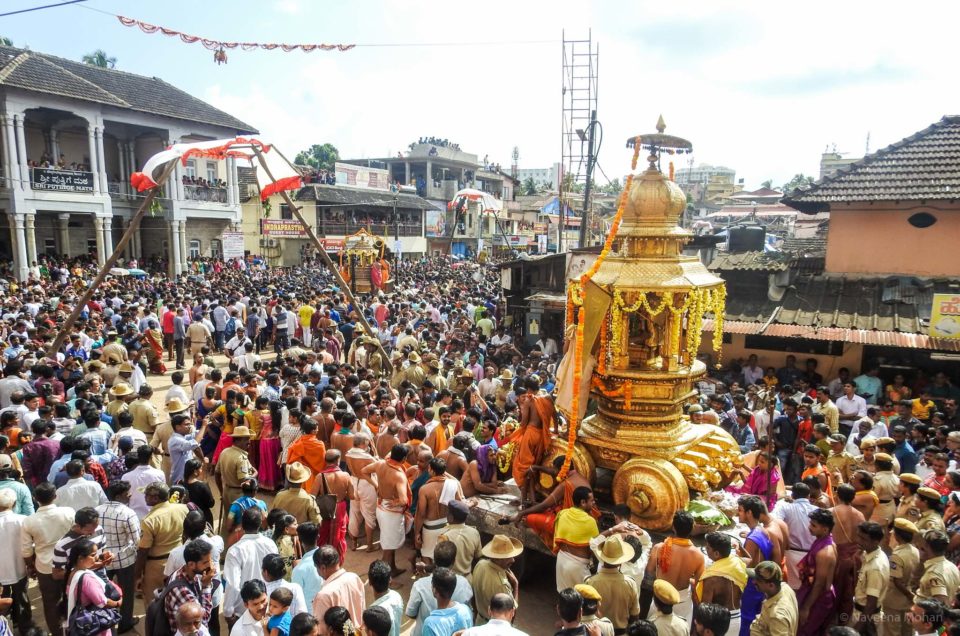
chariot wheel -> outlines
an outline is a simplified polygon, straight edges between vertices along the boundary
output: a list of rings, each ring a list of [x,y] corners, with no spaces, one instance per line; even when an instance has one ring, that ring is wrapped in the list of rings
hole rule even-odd
[[[670,530],[675,512],[686,507],[689,502],[689,489],[683,476],[673,464],[661,459],[648,459],[636,458],[628,461],[619,468],[614,476],[612,488],[614,503],[628,505],[632,513],[632,520],[643,528],[661,531]]]

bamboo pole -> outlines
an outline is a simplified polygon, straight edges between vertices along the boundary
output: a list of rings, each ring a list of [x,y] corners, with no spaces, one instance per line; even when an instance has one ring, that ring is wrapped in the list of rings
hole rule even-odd
[[[297,206],[286,190],[280,190],[279,194],[305,230],[309,237],[316,247],[321,258],[327,267],[334,275],[338,284],[357,311],[358,318],[368,335],[374,338],[380,351],[384,358],[383,365],[384,369],[389,369],[389,357],[381,342],[366,319],[360,305],[349,286],[344,280],[310,225],[306,223]],[[263,158],[262,152],[257,146],[251,146],[266,174],[273,182],[275,179]]]
[[[93,281],[83,293],[52,344],[47,351],[47,356],[55,360],[58,351],[68,336],[68,332],[76,322],[80,315],[110,271],[116,264],[121,253],[132,239],[133,235],[139,228],[140,223],[156,196],[160,188],[160,184],[164,184],[172,173],[176,165],[177,159],[171,161],[164,170],[158,182],[158,186],[151,189],[131,220],[129,226]]]

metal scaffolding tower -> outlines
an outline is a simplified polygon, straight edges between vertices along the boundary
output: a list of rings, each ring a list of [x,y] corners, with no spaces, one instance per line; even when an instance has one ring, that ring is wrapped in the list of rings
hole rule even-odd
[[[589,242],[588,228],[589,218],[589,197],[595,160],[594,153],[594,135],[597,128],[596,124],[598,77],[598,45],[592,41],[592,29],[586,39],[567,39],[563,31],[562,62],[562,157],[558,188],[560,195],[559,214],[564,217],[568,208],[574,206],[584,192],[584,216],[581,220],[581,246]],[[558,252],[563,251],[563,231],[565,224],[561,218],[558,239]]]

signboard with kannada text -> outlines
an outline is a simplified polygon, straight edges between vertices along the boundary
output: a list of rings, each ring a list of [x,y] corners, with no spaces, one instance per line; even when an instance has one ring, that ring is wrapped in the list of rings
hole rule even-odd
[[[960,338],[960,294],[941,294],[933,294],[933,299],[929,329],[930,337],[947,338]]]
[[[292,219],[261,219],[261,235],[284,238],[307,238],[307,233],[300,221]]]
[[[224,260],[228,260],[240,258],[244,258],[245,254],[244,245],[244,237],[242,232],[228,232],[226,231],[221,233],[222,256]]]
[[[36,190],[43,190],[73,192],[93,192],[94,187],[93,182],[93,172],[39,168],[33,168],[31,174],[31,187]]]

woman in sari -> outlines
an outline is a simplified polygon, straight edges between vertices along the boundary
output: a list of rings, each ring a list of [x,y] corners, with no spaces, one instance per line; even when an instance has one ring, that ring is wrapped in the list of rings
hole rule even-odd
[[[258,467],[258,474],[262,488],[268,490],[276,490],[282,483],[282,475],[280,471],[279,462],[281,451],[281,442],[278,435],[279,431],[277,425],[280,421],[280,414],[282,407],[282,403],[276,400],[272,402],[262,397],[257,400],[257,413],[260,420],[260,442]],[[261,406],[266,400],[266,409]]]
[[[251,401],[253,408],[246,409],[243,415],[243,420],[241,423],[249,428],[251,435],[248,448],[248,458],[251,466],[256,467],[259,465],[259,459],[262,424],[263,419],[262,412],[268,408],[269,403],[269,399],[265,397],[251,397],[245,390],[241,395],[250,405]],[[261,486],[263,481],[261,476]]]
[[[161,375],[166,372],[166,368],[163,362],[163,334],[160,330],[157,321],[150,320],[144,334],[145,351],[149,368],[152,373]]]
[[[211,459],[218,444],[222,431],[222,422],[212,417],[217,408],[221,406],[221,402],[217,398],[217,387],[209,386],[205,388],[204,397],[197,401],[197,417],[196,426],[199,430],[203,425],[203,421],[209,417],[210,419],[200,446],[203,456]]]
[[[94,606],[100,608],[118,608],[122,605],[120,600],[112,600],[106,596],[106,586],[114,584],[106,582],[98,576],[94,569],[100,567],[100,549],[90,539],[81,539],[72,548],[69,554],[66,569],[67,590],[66,594],[68,618],[76,606],[85,607]],[[107,636],[111,634],[112,630],[106,629],[97,636]]]
[[[776,456],[762,451],[756,457],[756,466],[748,472],[746,468],[742,468],[743,484],[727,486],[726,490],[734,494],[749,495],[758,495],[765,502],[769,510],[772,510],[778,496],[778,486],[782,480]]]

